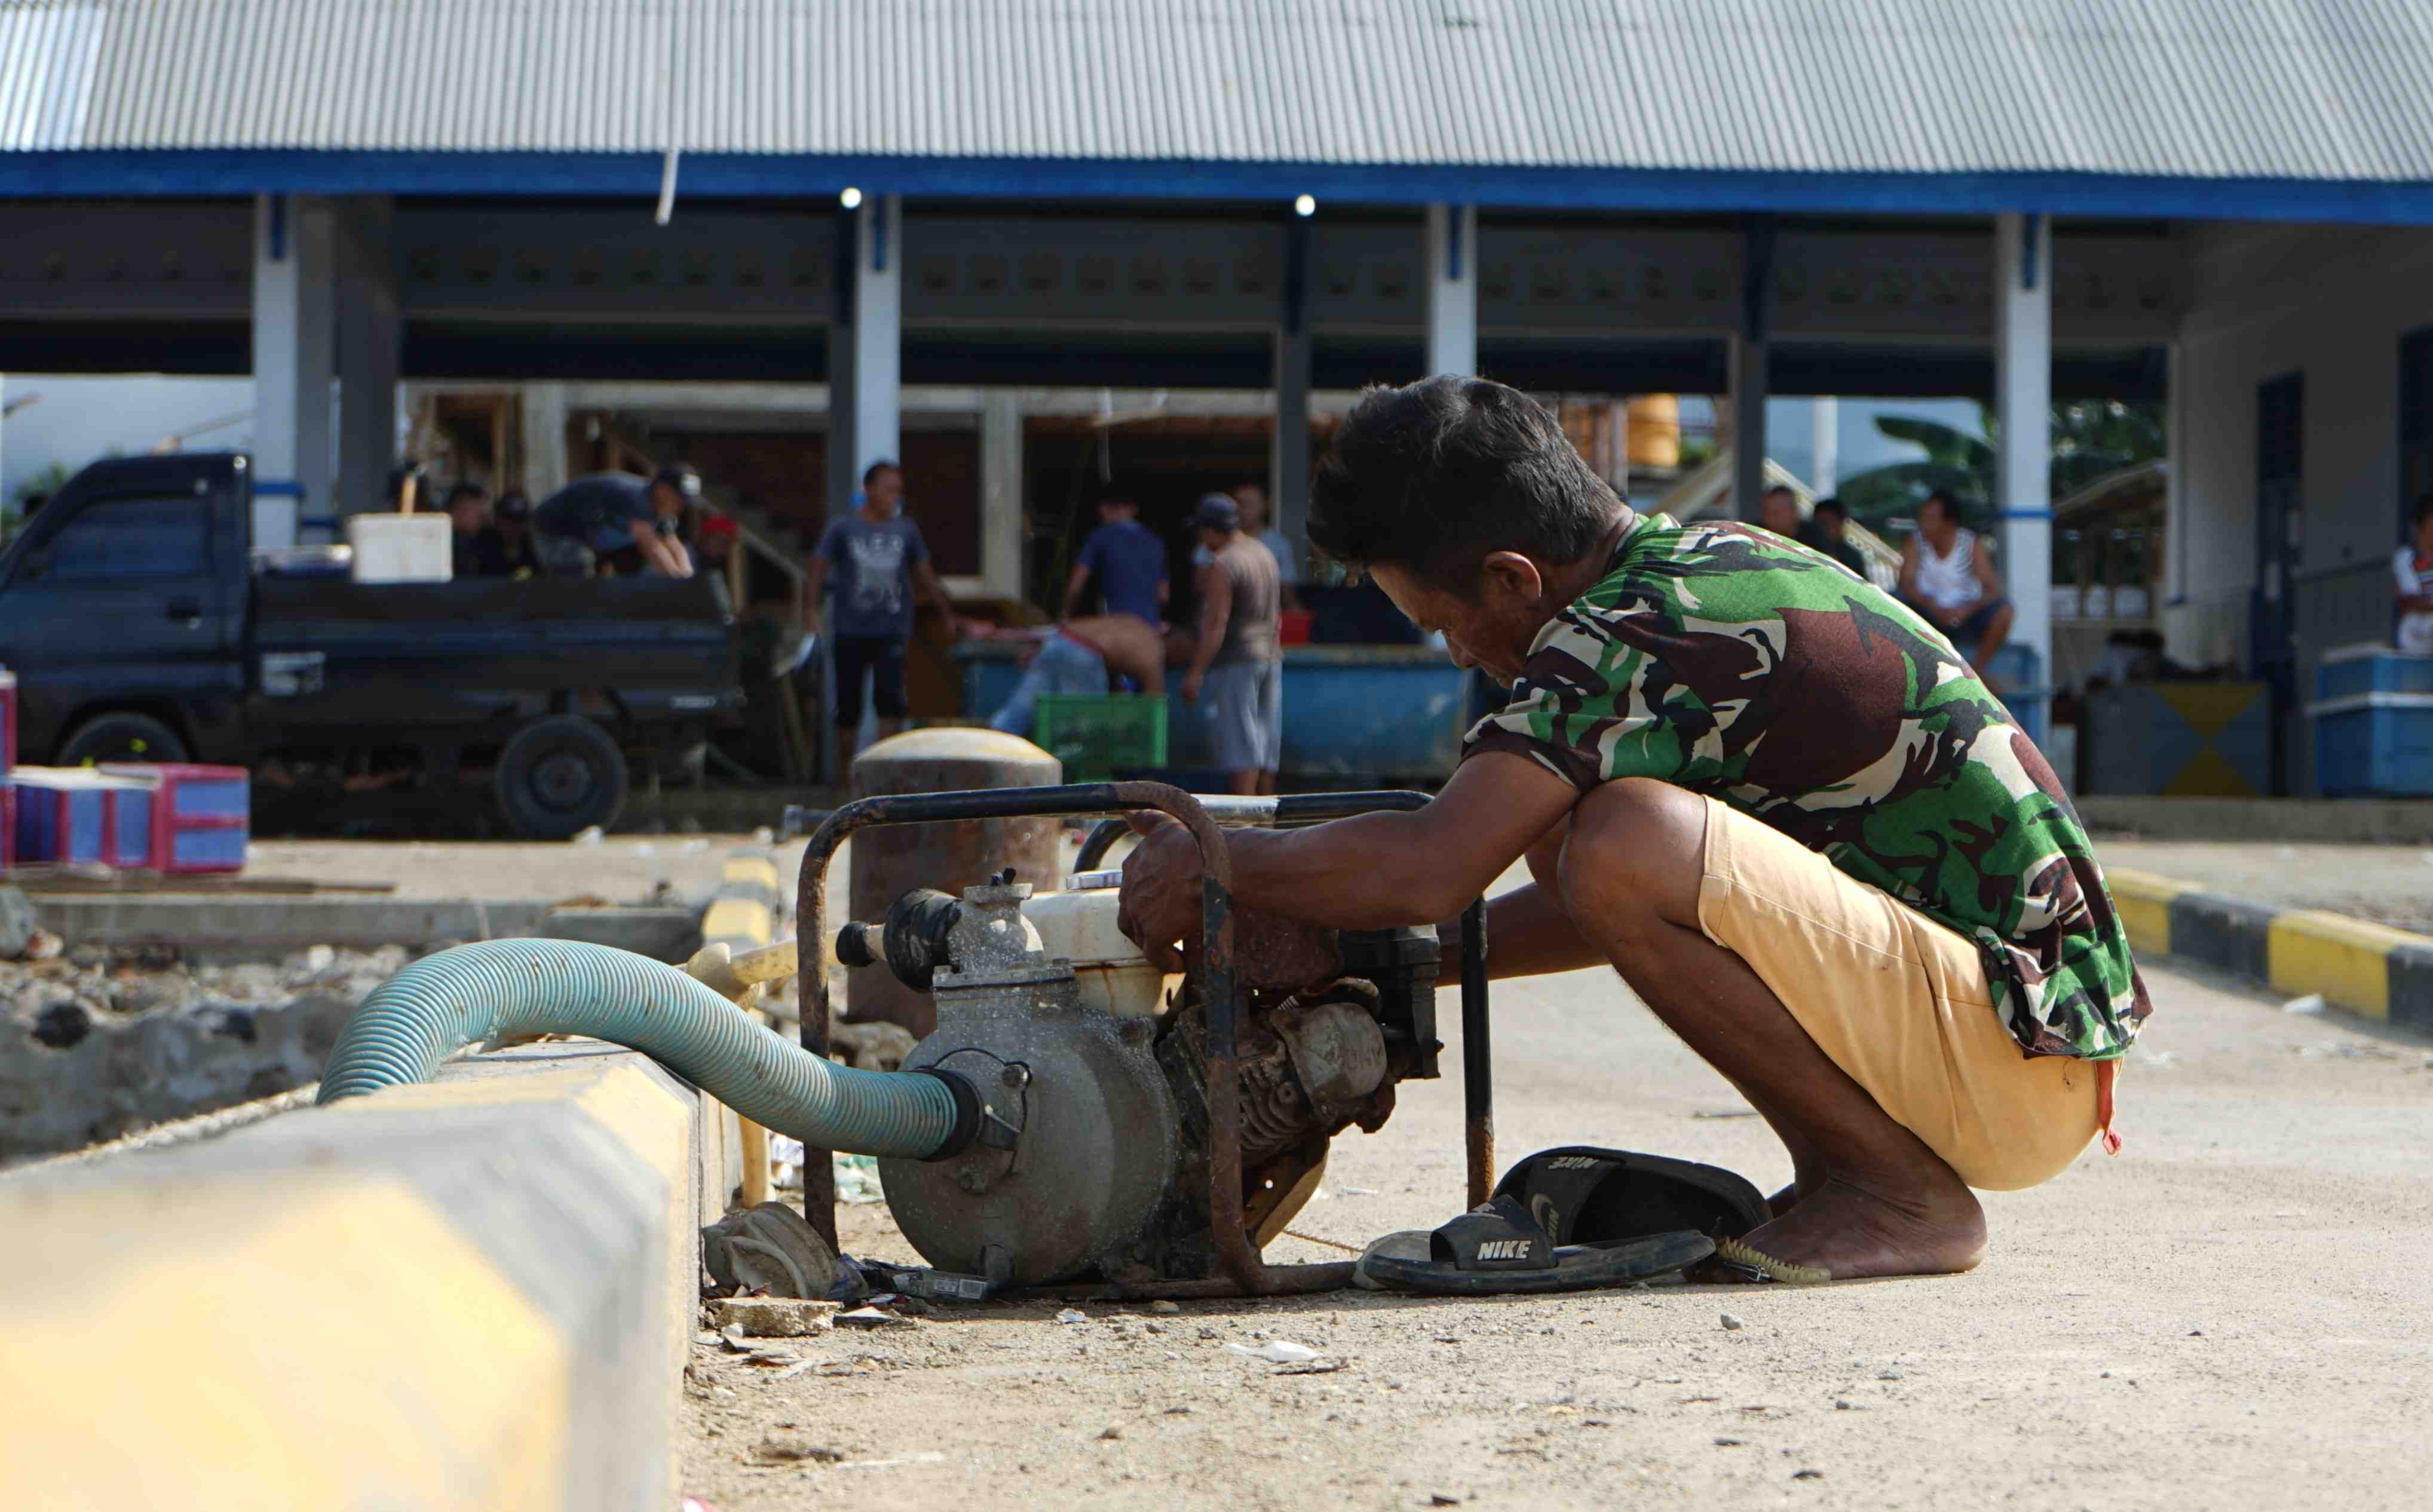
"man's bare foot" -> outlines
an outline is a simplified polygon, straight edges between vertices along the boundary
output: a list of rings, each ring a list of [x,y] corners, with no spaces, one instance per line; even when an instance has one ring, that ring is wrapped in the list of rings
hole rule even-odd
[[[1970,1270],[1983,1259],[1986,1231],[1982,1209],[1966,1187],[1948,1175],[1924,1190],[1895,1199],[1880,1197],[1838,1179],[1828,1180],[1805,1197],[1796,1197],[1790,1210],[1744,1236],[1743,1243],[1769,1257],[1791,1264],[1827,1269],[1835,1280],[1885,1276],[1948,1274]]]

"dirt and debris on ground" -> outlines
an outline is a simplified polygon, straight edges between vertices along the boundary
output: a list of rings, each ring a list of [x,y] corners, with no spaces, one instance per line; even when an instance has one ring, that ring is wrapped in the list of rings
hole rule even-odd
[[[1992,1257],[1971,1276],[1793,1288],[1666,1286],[1556,1298],[1437,1300],[1358,1292],[1263,1301],[942,1303],[927,1317],[879,1332],[756,1341],[767,1358],[696,1346],[677,1413],[684,1492],[731,1512],[840,1504],[870,1512],[959,1504],[1289,1512],[1333,1507],[1983,1509],[2392,1508],[2421,1504],[2433,1462],[2424,1256],[2433,1245],[2433,1044],[2339,1019],[2290,1017],[2271,999],[2147,962],[2157,1011],[2121,1079],[2122,1156],[2090,1153],[2044,1189],[1987,1197]],[[1503,1164],[1558,1143],[1598,1143],[1718,1161],[1770,1187],[1789,1167],[1761,1121],[1697,1116],[1744,1104],[1600,972],[1498,986],[1498,1122]],[[1380,1134],[1337,1141],[1324,1188],[1293,1228],[1343,1244],[1446,1220],[1461,1203],[1460,1085],[1404,1083],[1398,1113]],[[880,1203],[840,1210],[847,1252],[911,1261]],[[1334,1370],[1244,1357],[1272,1340],[1303,1345]],[[1327,1260],[1334,1252],[1288,1239],[1269,1249],[1271,1262]]]
[[[271,963],[189,964],[172,949],[79,944],[45,960],[0,960],[0,1164],[75,1149],[162,1122],[283,1093],[315,1079],[342,1025],[363,996],[410,959],[401,945],[363,951],[317,945]]]

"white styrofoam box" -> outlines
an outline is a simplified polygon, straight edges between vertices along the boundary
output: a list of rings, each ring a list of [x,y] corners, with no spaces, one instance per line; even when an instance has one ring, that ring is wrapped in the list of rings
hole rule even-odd
[[[452,522],[447,514],[363,514],[349,517],[346,522],[349,544],[352,551],[352,580],[363,584],[446,582],[452,578]]]
[[[2057,620],[2074,620],[2081,617],[2084,605],[2082,591],[2077,585],[2056,585],[2051,589],[2051,618]]]

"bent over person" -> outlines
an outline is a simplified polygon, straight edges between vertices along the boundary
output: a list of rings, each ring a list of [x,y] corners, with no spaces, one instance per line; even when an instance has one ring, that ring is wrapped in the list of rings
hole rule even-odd
[[[1740,1090],[1786,1144],[1796,1178],[1743,1243],[1769,1262],[1840,1278],[1965,1271],[1983,1257],[1986,1225],[1971,1189],[2022,1189],[2051,1179],[2112,1124],[2114,1070],[2151,1009],[2086,835],[2045,760],[1940,632],[1880,589],[1812,553],[1750,527],[1637,515],[1580,460],[1550,416],[1523,393],[1482,380],[1449,377],[1368,394],[1349,416],[1316,481],[1309,535],[1330,557],[1367,573],[1424,631],[1441,631],[1454,660],[1512,687],[1511,704],[1472,729],[1456,773],[1424,809],[1360,816],[1296,832],[1229,832],[1237,902],[1346,929],[1443,922],[1523,856],[1533,881],[1490,902],[1489,971],[1499,978],[1608,964],[1667,1026]],[[1125,931],[1170,969],[1200,907],[1198,853],[1179,824],[1142,814],[1121,899]]]

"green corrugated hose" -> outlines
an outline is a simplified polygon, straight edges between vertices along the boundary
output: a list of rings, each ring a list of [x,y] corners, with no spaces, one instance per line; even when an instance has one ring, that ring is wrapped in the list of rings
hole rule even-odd
[[[677,969],[631,952],[581,942],[519,939],[464,944],[417,960],[366,995],[344,1028],[325,1067],[318,1100],[321,1105],[387,1087],[425,1081],[451,1054],[477,1042],[537,1033],[583,1034],[641,1050],[704,1089],[743,1117],[817,1148],[888,1157],[927,1158],[949,1142],[959,1122],[955,1093],[939,1078],[919,1074],[868,1072],[835,1064],[780,1038],[710,988]]]

